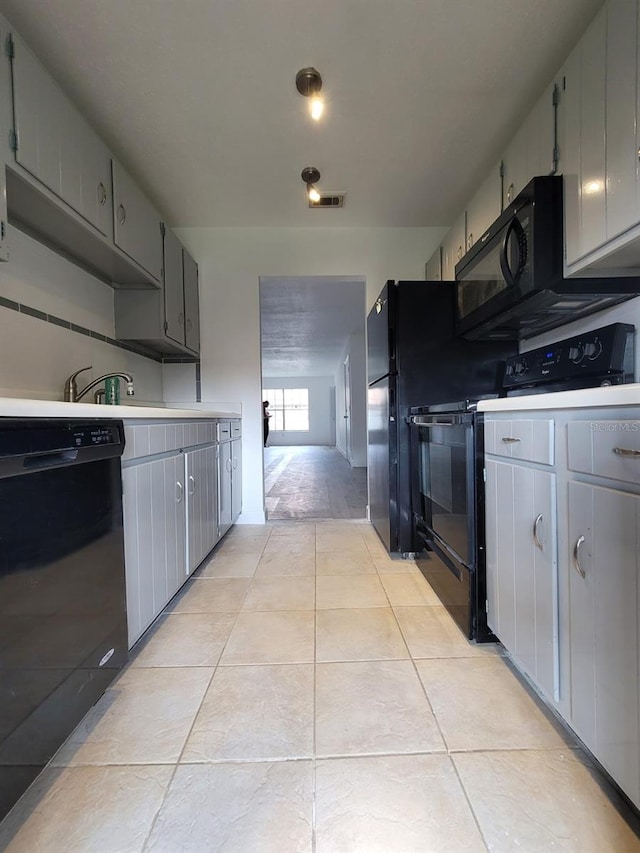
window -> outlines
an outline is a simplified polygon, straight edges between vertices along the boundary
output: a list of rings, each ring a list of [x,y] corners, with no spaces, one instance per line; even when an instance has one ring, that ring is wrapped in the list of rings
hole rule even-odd
[[[277,431],[309,431],[309,412],[308,389],[302,388],[300,389],[263,389],[263,400],[269,400],[269,411],[272,416],[269,423],[270,430]]]

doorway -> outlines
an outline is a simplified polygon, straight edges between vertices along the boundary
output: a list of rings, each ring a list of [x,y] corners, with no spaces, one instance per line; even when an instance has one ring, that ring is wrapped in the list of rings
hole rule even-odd
[[[365,346],[366,290],[364,277],[260,277],[262,396],[270,402],[269,441],[264,451],[265,503],[268,518],[366,518],[366,365]]]

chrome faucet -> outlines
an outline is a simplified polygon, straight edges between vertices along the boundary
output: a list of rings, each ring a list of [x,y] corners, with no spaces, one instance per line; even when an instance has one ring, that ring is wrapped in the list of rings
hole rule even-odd
[[[127,396],[134,396],[133,378],[128,374],[120,372],[107,373],[99,377],[88,384],[79,393],[77,387],[76,378],[81,372],[92,369],[92,365],[78,370],[74,373],[66,380],[64,390],[64,400],[68,402],[77,402],[81,400],[83,396],[98,384],[109,378],[121,378],[125,380],[127,384],[127,388],[126,392]]]

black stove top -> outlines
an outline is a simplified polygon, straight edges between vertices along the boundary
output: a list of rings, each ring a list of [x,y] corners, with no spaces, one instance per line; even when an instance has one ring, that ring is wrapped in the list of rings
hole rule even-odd
[[[606,385],[615,385],[635,381],[635,327],[628,324],[616,323],[510,357],[506,360],[501,385],[496,393],[475,396],[462,400],[410,408],[410,415],[447,414],[474,412],[480,400],[502,397],[548,393]]]

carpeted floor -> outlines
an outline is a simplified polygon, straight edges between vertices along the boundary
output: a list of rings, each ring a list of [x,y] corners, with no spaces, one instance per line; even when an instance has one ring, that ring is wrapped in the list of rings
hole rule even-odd
[[[265,448],[265,486],[268,520],[313,519],[362,519],[366,517],[367,492],[367,468],[353,468],[335,448],[320,446],[274,446]]]

